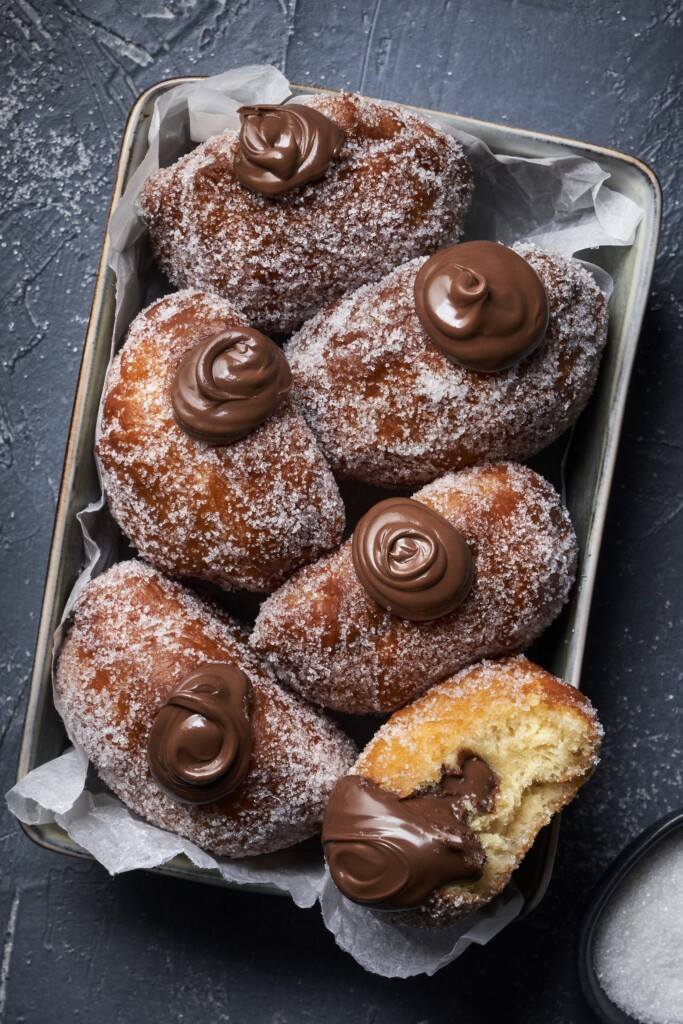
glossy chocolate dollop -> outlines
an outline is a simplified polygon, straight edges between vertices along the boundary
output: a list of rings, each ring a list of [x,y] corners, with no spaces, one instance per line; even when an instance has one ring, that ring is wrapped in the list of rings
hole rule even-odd
[[[276,196],[323,176],[344,142],[344,133],[330,119],[314,108],[299,104],[271,105],[243,106],[238,109],[242,122],[239,140],[239,146],[234,165],[237,178],[240,184],[249,190],[269,196]]]
[[[412,621],[427,621],[443,616],[456,608],[467,596],[473,582],[473,562],[469,547],[465,539],[446,519],[416,500],[404,498],[391,498],[378,503],[363,516],[355,530],[352,541],[352,557],[358,578],[370,596],[393,614]]]
[[[226,445],[245,435],[269,417],[283,402],[291,387],[291,372],[285,356],[277,345],[259,331],[246,327],[228,327],[187,351],[179,364],[171,390],[172,405],[178,423],[188,435],[209,445]]]
[[[459,770],[444,776],[439,787],[432,793],[402,799],[371,781],[356,775],[348,775],[337,783],[327,808],[322,831],[322,841],[331,876],[342,893],[351,900],[379,910],[418,908],[434,890],[453,882],[480,879],[485,861],[485,854],[478,836],[467,827],[466,818],[475,809],[488,813],[493,810],[497,781],[489,765],[474,755],[461,755]]]
[[[155,717],[148,739],[148,757],[151,770],[156,782],[168,795],[181,802],[202,804],[219,800],[237,787],[247,774],[252,746],[252,733],[248,713],[250,693],[250,681],[237,666],[229,663],[208,663],[193,671],[175,687]]]
[[[414,292],[416,312],[426,332],[452,362],[474,371],[491,372],[509,368],[529,355],[543,339],[547,328],[549,313],[547,296],[542,282],[528,262],[511,249],[497,243],[479,241],[462,243],[442,250],[423,263],[415,279]]]

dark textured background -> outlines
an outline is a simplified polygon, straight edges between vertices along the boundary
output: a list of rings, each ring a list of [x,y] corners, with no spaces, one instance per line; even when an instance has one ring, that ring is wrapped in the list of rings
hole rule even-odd
[[[576,984],[571,956],[574,928],[593,882],[625,841],[666,811],[681,804],[681,628],[683,327],[681,217],[683,15],[680,2],[629,0],[350,0],[343,4],[322,0],[98,0],[14,0],[2,4],[2,152],[0,156],[2,351],[0,406],[0,546],[1,554],[0,792],[10,787],[14,777],[62,456],[121,132],[131,102],[148,84],[173,75],[214,72],[248,62],[273,62],[294,81],[339,87],[613,146],[646,159],[660,176],[665,200],[663,240],[633,379],[603,550],[585,665],[584,688],[597,705],[607,730],[602,767],[580,800],[565,813],[557,864],[548,895],[534,914],[432,978],[389,982],[366,974],[335,947],[316,910],[302,912],[286,901],[138,874],[111,880],[99,865],[62,858],[33,846],[5,810],[0,811],[0,1022],[219,1022],[287,1024],[304,1021],[412,1024],[588,1021]]]

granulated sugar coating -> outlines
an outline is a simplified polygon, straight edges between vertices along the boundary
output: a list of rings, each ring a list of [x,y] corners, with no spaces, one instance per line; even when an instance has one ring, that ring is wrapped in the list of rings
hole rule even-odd
[[[340,477],[389,486],[416,486],[449,471],[493,459],[527,459],[557,438],[579,415],[593,391],[607,334],[607,303],[592,277],[577,261],[526,246],[514,247],[534,268],[546,287],[551,316],[545,339],[531,355],[509,370],[491,373],[473,372],[450,362],[424,330],[415,310],[413,286],[423,258],[393,270],[382,280],[349,293],[304,325],[285,348],[294,376],[293,395],[334,470]]]
[[[683,1024],[683,828],[679,827],[654,848],[617,889],[607,905],[596,939],[594,954],[594,965],[600,984],[609,998],[623,1010],[644,1024]]]
[[[239,624],[141,561],[119,563],[86,585],[75,606],[74,618],[58,660],[54,681],[61,715],[106,784],[128,806],[154,824],[185,837],[218,854],[237,857],[278,850],[307,838],[318,830],[332,786],[350,767],[356,754],[352,743],[325,715],[277,685],[270,670],[254,655]],[[231,794],[216,803],[198,805],[177,803],[154,783],[147,759],[147,740],[154,717],[175,685],[201,664],[227,661],[237,665],[249,678],[252,688],[250,718],[254,742],[247,776]]]
[[[174,374],[184,352],[228,325],[246,323],[227,301],[204,293],[185,291],[161,299],[139,315],[132,324],[126,343],[108,372],[97,452],[102,464],[104,488],[112,514],[143,557],[171,575],[204,578],[228,589],[271,590],[294,570],[340,542],[345,519],[342,500],[330,469],[304,420],[288,400],[252,433],[227,446],[213,447],[189,437],[176,422],[170,400]]]
[[[483,658],[525,649],[553,621],[566,601],[574,579],[577,550],[574,532],[568,515],[551,485],[529,468],[512,464],[495,464],[449,474],[418,491],[413,497],[438,512],[460,531],[472,549],[475,579],[467,597],[455,611],[429,622],[410,622],[389,613],[367,594],[354,569],[350,540],[330,555],[298,572],[263,604],[250,642],[271,662],[278,677],[311,700],[342,711],[362,713],[383,712],[402,705],[463,666]]]
[[[251,192],[237,183],[234,166],[239,134],[229,130],[201,145],[170,168],[160,170],[147,180],[139,196],[139,211],[149,230],[155,257],[171,281],[178,287],[195,286],[228,297],[252,323],[267,332],[290,332],[341,293],[381,277],[392,268],[416,256],[428,254],[459,239],[472,194],[472,173],[460,144],[447,133],[398,106],[383,106],[352,94],[296,99],[319,109],[345,132],[345,143],[323,178],[273,199]]]

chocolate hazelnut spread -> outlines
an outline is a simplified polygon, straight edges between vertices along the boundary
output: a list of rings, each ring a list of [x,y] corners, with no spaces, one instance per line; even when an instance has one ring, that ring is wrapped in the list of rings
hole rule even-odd
[[[511,249],[493,242],[479,241],[459,244],[442,250],[424,262],[415,278],[414,291],[416,312],[426,332],[451,361],[473,371],[492,372],[509,368],[529,355],[543,339],[547,328],[549,313],[547,296],[541,280],[528,262]]]
[[[328,118],[318,110],[301,104],[244,106],[237,109],[242,119],[238,150],[234,165],[238,181],[244,188],[268,196],[277,196],[323,176],[344,142],[344,133]]]
[[[494,808],[497,777],[486,763],[474,755],[462,752],[457,770],[445,773],[436,791],[402,799],[362,776],[348,775],[336,784],[325,815],[322,840],[331,876],[341,892],[351,900],[381,910],[418,908],[434,890],[453,882],[480,879],[485,861],[485,854],[479,838],[467,827],[466,818],[475,810],[488,813]]]
[[[174,799],[190,803],[209,803],[220,799],[235,789],[247,774],[251,755],[252,735],[248,714],[250,683],[244,673],[235,665],[228,663],[210,663],[201,666],[186,677],[174,688],[154,720],[148,739],[148,757],[151,770],[157,784]]]
[[[470,549],[463,536],[443,517],[417,500],[403,498],[391,498],[378,503],[360,520],[352,538],[352,553],[355,570],[361,583],[371,597],[393,614],[412,621],[425,621],[437,618],[453,610],[464,600],[472,585],[473,565]]]
[[[291,372],[285,356],[277,345],[260,332],[248,327],[228,327],[187,351],[179,364],[171,390],[172,406],[179,425],[190,436],[211,445],[227,445],[254,429],[276,411],[287,395],[291,386]]]

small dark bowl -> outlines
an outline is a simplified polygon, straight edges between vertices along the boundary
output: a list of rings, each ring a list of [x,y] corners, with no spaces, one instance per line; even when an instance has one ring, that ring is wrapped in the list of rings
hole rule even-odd
[[[601,987],[596,974],[593,957],[596,933],[607,904],[626,877],[664,838],[683,825],[683,809],[679,809],[660,819],[642,833],[618,855],[601,878],[592,894],[577,932],[575,948],[575,964],[582,993],[596,1018],[603,1024],[638,1024],[637,1020],[614,1004]]]

